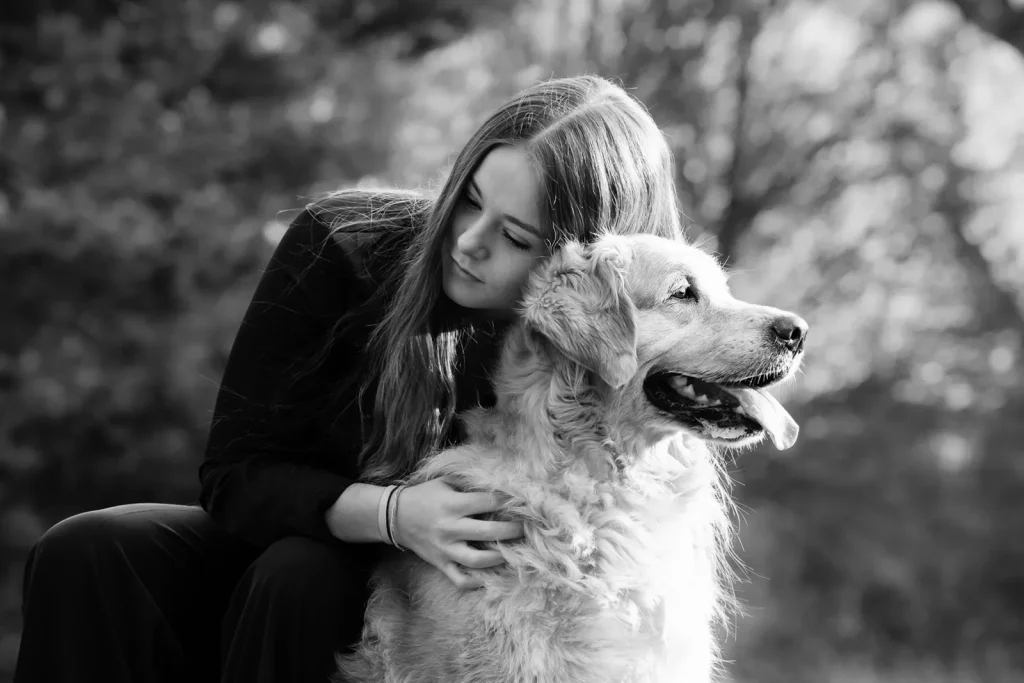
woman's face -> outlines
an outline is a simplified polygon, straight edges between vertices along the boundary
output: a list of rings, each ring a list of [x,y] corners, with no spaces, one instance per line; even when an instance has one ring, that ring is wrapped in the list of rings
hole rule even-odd
[[[467,308],[487,310],[493,315],[506,316],[513,312],[520,300],[523,288],[532,270],[550,255],[549,242],[552,236],[540,230],[540,183],[533,165],[524,151],[514,147],[495,147],[484,158],[469,181],[452,214],[443,257],[443,291],[457,304]]]

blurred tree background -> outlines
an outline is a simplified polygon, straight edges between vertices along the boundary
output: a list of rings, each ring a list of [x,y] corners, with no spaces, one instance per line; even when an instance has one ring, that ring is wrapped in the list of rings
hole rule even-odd
[[[695,239],[726,257],[738,296],[799,311],[813,326],[805,371],[782,395],[803,428],[798,446],[782,455],[764,447],[735,459],[746,581],[738,588],[748,611],[728,639],[731,678],[749,683],[1011,681],[1024,677],[1024,393],[1024,3],[1019,0],[562,0],[294,0],[39,0],[0,7],[0,272],[7,287],[0,308],[0,679],[10,680],[19,643],[21,577],[27,550],[51,523],[86,509],[137,501],[192,502],[213,398],[229,347],[259,273],[293,210],[322,190],[362,184],[433,184],[485,114],[523,86],[550,76],[587,72],[618,78],[650,108],[677,152],[679,185]]]

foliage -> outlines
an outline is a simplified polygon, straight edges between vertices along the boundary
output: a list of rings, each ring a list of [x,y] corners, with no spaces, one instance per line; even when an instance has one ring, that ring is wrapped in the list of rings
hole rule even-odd
[[[33,6],[18,2],[0,9],[0,265],[9,289],[0,306],[0,681],[12,670],[18,642],[21,572],[26,551],[52,522],[85,509],[140,500],[192,502],[208,418],[227,351],[256,278],[289,214],[321,190],[356,184],[430,185],[488,110],[527,83],[553,75],[590,71],[618,78],[649,106],[677,153],[679,186],[695,238],[727,258],[739,296],[800,311],[812,326],[806,371],[784,394],[804,429],[796,449],[781,456],[763,448],[736,456],[744,561],[751,571],[740,592],[749,610],[729,644],[736,681],[1004,680],[1019,676],[1024,560],[1022,345],[1024,341],[1024,145],[1023,8],[1012,2],[729,0],[428,1],[90,2],[55,0]]]

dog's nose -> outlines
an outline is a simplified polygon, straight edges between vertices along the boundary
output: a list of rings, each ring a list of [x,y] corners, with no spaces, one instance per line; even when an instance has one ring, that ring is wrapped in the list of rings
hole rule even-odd
[[[801,349],[809,328],[808,323],[798,316],[791,314],[786,314],[773,320],[771,328],[778,342],[790,350],[797,351]]]

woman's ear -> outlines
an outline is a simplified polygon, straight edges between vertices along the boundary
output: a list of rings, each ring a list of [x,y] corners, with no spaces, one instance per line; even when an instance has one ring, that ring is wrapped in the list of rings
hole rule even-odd
[[[555,347],[569,358],[595,372],[607,383],[616,388],[623,386],[635,374],[637,367],[636,309],[626,290],[626,269],[631,258],[629,247],[621,237],[606,234],[587,248],[576,242],[570,242],[555,251],[548,263],[532,276],[523,300],[522,313],[528,328],[544,337]]]

